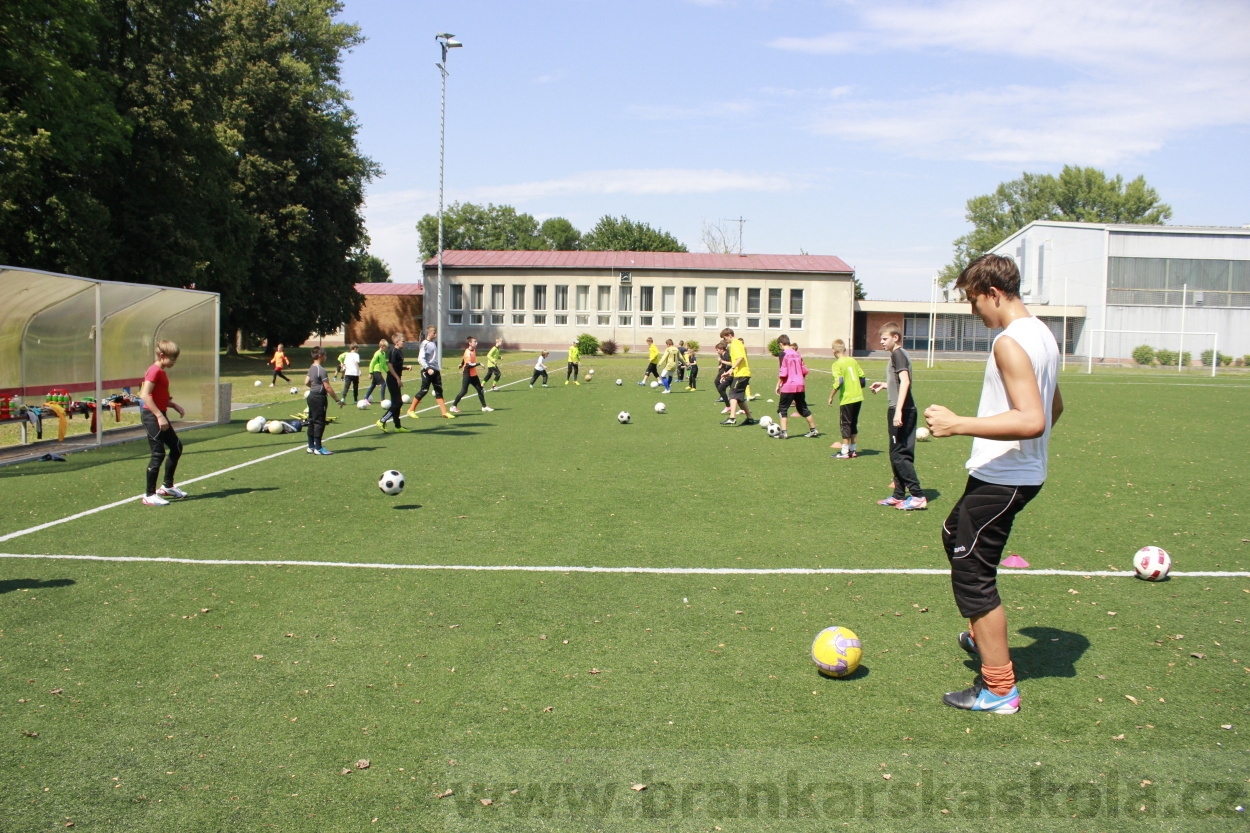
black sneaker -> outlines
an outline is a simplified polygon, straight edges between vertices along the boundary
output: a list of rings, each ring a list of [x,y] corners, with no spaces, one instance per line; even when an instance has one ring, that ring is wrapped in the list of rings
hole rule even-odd
[[[802,436],[806,438],[815,438],[821,436],[815,427]]]
[[[756,425],[758,421],[749,417],[741,424],[744,426]]]
[[[980,657],[979,650],[976,645],[973,638],[968,631],[963,631],[958,636],[958,643],[967,653],[973,656]]]
[[[944,695],[943,702],[951,707],[973,711],[982,711],[1000,714],[1013,714],[1019,711],[1020,699],[1018,688],[1014,686],[1006,695],[996,695],[979,682],[970,688],[959,692],[951,692]]]

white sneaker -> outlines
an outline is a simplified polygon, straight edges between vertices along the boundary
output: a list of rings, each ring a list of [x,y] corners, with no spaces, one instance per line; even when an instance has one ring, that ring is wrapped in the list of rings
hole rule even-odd
[[[169,505],[169,502],[158,495],[151,495],[143,497],[142,501],[143,504],[149,506],[165,506]]]
[[[494,411],[494,409],[490,407],[484,407],[481,409],[483,413],[492,412]]]
[[[729,407],[725,407],[721,412],[723,414],[728,414],[730,413],[730,409]]]
[[[175,487],[159,487],[156,493],[158,496],[169,499],[183,499],[187,497],[188,493]]]
[[[449,408],[450,412],[454,414],[459,414],[460,410],[454,405]]]

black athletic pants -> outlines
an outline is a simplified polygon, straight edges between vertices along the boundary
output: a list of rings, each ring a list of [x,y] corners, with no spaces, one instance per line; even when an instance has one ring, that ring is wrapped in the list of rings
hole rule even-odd
[[[548,385],[548,372],[545,370],[534,370],[530,384],[531,388],[539,379],[541,377],[543,385]]]
[[[396,428],[401,427],[400,420],[400,412],[403,404],[401,400],[401,388],[399,382],[388,374],[386,380],[386,385],[391,405],[390,410],[383,416],[381,421],[384,423],[392,419]]]
[[[488,368],[483,384],[490,383],[492,379],[497,381],[501,381],[501,373],[500,369],[497,365]]]
[[[165,475],[163,485],[167,488],[172,488],[175,484],[175,471],[183,449],[182,443],[171,425],[161,431],[156,415],[144,407],[140,416],[148,439],[151,455],[146,472],[146,495],[155,495],[157,488],[157,482],[162,463],[166,461],[166,450],[168,446],[168,461],[165,467]]]
[[[915,408],[905,408],[902,412],[902,425],[895,428],[894,421],[895,408],[891,407],[887,409],[888,428],[890,441],[890,459],[895,485],[893,496],[900,500],[904,499],[909,491],[914,497],[923,497],[914,463],[915,455],[915,437],[918,414]]]
[[[462,386],[461,390],[453,402],[453,406],[458,406],[461,400],[466,394],[471,386],[475,388],[481,405],[483,408],[487,407],[481,380],[477,376],[464,373],[462,375]]]
[[[366,393],[365,399],[370,399],[374,390],[385,387],[386,383],[383,374],[379,372],[373,371],[371,373],[371,383]]]
[[[271,385],[276,383],[277,378],[282,377],[285,381],[290,382],[290,380],[282,371],[282,369],[275,367],[271,381]]]
[[[307,430],[308,434],[307,443],[309,448],[320,448],[326,423],[328,397],[325,390],[309,393],[307,401],[309,414]]]
[[[718,374],[716,378],[716,389],[724,405],[728,408],[729,402],[727,391],[728,388],[731,383],[732,377],[728,376],[723,376]]]
[[[578,363],[568,362],[566,370],[566,381],[571,378],[573,381],[577,381],[579,367]]]
[[[441,371],[432,369],[430,370],[423,370],[421,376],[422,380],[420,388],[413,403],[413,407],[423,399],[432,387],[437,401],[443,399],[443,388],[442,384]]]
[[[354,376],[345,375],[343,391],[341,398],[345,400],[348,390],[351,389],[353,393],[354,401],[359,401],[359,375]]]
[[[698,373],[698,365],[689,365],[688,370],[689,370],[688,387],[691,390],[695,390]]]

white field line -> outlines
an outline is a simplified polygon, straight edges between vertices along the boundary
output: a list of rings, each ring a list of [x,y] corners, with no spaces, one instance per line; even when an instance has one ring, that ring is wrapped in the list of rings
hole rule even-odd
[[[319,567],[382,570],[405,570],[475,572],[593,573],[614,574],[687,575],[894,575],[947,576],[950,570],[930,568],[738,568],[562,566],[554,565],[442,565],[283,560],[206,559],[48,554],[18,554],[0,553],[0,558],[85,561],[131,563],[164,563],[209,566]],[[999,575],[1095,577],[1133,577],[1133,571],[1090,571],[1047,569],[1004,571]],[[1172,571],[1170,577],[1250,578],[1250,572],[1220,571]]]
[[[0,542],[4,542],[127,504],[143,498],[143,493],[28,528],[0,535]],[[287,449],[190,479],[179,481],[181,487],[235,471],[288,454],[303,450],[306,445],[295,445]],[[373,422],[362,426],[324,439],[331,441],[377,427]],[[431,405],[424,409],[419,409],[418,414],[436,409],[438,405]],[[523,381],[519,379],[499,387],[505,387]]]

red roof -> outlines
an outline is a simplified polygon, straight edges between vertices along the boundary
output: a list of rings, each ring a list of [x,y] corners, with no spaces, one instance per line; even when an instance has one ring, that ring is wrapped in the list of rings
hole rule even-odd
[[[423,295],[423,285],[419,283],[402,283],[375,282],[371,283],[355,283],[355,289],[363,295]]]
[[[626,270],[664,269],[820,273],[853,273],[853,269],[837,256],[806,255],[730,254],[606,251],[444,251],[443,266],[459,268],[548,268],[563,269],[596,268]],[[432,258],[424,264],[427,269],[437,267],[437,258]]]

